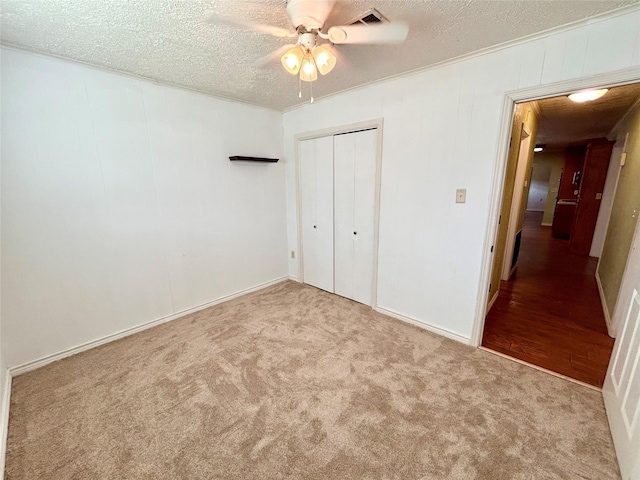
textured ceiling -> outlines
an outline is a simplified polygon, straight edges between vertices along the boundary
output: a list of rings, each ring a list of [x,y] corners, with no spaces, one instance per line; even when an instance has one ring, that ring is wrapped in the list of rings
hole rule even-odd
[[[290,27],[283,0],[54,0],[2,0],[1,39],[3,43],[85,62],[228,98],[281,110],[300,104],[297,79],[284,71],[276,60],[263,69],[254,66],[256,60],[289,41],[245,30],[234,26],[214,24],[205,20],[210,13],[260,23]],[[313,83],[314,96],[319,97],[422,67],[631,4],[638,0],[554,0],[500,1],[355,0],[338,2],[325,25],[345,24],[374,6],[390,20],[405,20],[411,27],[407,41],[402,46],[366,46],[344,45],[336,47],[340,54],[338,64],[333,72]],[[308,84],[303,84],[304,100],[308,98]]]
[[[582,103],[576,103],[569,100],[567,96],[562,96],[541,100],[537,102],[540,108],[540,118],[536,143],[552,146],[580,143],[584,140],[603,137],[607,137],[619,121],[640,97],[640,82],[634,84],[613,88],[598,100]]]

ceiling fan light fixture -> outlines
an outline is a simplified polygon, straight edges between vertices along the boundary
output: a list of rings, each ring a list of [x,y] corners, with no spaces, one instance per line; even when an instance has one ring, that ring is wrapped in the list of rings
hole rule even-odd
[[[569,95],[568,97],[571,101],[579,103],[596,100],[596,99],[600,98],[608,92],[608,89],[589,89],[591,90],[586,90],[574,93]]]
[[[336,58],[330,51],[325,48],[320,46],[317,46],[313,48],[312,54],[316,64],[317,68],[322,75],[325,75],[332,71],[336,64]]]
[[[296,44],[296,46],[287,51],[281,58],[281,62],[286,71],[293,75],[297,75],[300,70],[303,63],[304,52],[300,46]]]
[[[302,61],[302,65],[300,69],[300,79],[307,82],[313,82],[318,78],[316,65],[314,59],[312,55],[305,55]]]

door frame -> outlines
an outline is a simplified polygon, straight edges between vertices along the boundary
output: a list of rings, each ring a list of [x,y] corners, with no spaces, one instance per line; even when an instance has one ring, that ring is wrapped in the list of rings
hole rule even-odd
[[[300,150],[299,146],[301,141],[340,134],[352,133],[363,130],[376,129],[377,133],[374,208],[373,265],[371,307],[375,308],[377,304],[379,236],[380,199],[382,159],[383,118],[377,118],[371,120],[306,132],[295,135],[294,142],[296,197],[297,256],[298,262],[298,280],[304,284],[303,240],[301,203]]]
[[[512,265],[513,256],[515,248],[515,242],[518,231],[517,221],[521,210],[527,173],[527,162],[532,139],[530,129],[522,122],[521,129],[520,143],[518,150],[511,207],[508,219],[507,234],[500,280],[509,280],[517,265]],[[516,192],[519,192],[519,198],[516,202]]]
[[[493,255],[492,248],[496,241],[497,237],[500,208],[502,201],[509,145],[514,112],[516,103],[521,103],[568,94],[577,90],[600,87],[608,88],[640,82],[640,67],[636,67],[609,73],[590,76],[545,85],[526,88],[508,92],[504,95],[498,140],[493,174],[488,221],[483,244],[483,255],[478,286],[477,301],[475,311],[475,317],[470,341],[470,345],[477,347],[481,346],[488,303],[489,288],[492,270]]]

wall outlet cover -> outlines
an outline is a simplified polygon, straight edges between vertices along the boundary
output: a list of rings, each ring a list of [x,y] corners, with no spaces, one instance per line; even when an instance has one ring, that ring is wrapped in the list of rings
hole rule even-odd
[[[465,203],[466,201],[466,189],[457,189],[456,192],[456,203]]]

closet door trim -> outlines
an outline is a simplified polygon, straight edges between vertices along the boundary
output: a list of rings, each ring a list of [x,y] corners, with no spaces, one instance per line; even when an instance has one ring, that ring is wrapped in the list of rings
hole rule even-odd
[[[364,130],[377,129],[376,163],[375,182],[374,215],[374,224],[373,265],[371,307],[377,308],[377,291],[379,235],[380,197],[382,157],[383,119],[379,118],[367,121],[298,134],[294,138],[295,169],[296,187],[296,210],[297,244],[296,258],[298,265],[298,281],[302,283],[304,276],[302,234],[301,188],[300,141],[329,136],[351,133]]]

